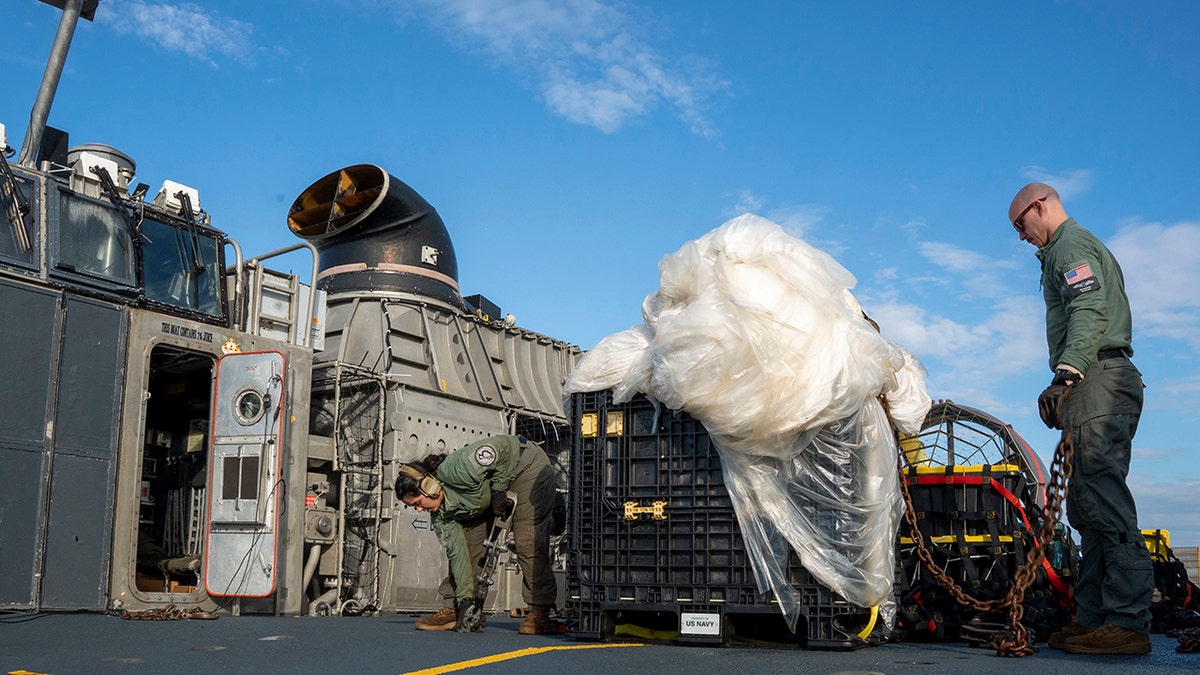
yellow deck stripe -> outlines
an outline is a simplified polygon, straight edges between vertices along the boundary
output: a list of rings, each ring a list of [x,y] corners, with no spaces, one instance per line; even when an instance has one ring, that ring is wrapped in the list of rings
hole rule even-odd
[[[402,675],[437,675],[522,657],[535,655],[550,651],[562,650],[595,649],[617,647],[640,647],[646,645],[631,643],[617,643],[615,644],[556,646],[528,648],[460,662],[416,671],[412,671]]]

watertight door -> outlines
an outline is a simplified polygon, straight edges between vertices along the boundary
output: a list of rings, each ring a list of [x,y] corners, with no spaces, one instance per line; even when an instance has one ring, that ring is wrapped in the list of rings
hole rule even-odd
[[[285,359],[281,352],[228,353],[218,361],[212,423],[213,437],[208,476],[208,524],[204,579],[207,592],[212,596],[264,597],[274,592],[276,573],[277,519],[280,492],[279,459],[283,424]]]

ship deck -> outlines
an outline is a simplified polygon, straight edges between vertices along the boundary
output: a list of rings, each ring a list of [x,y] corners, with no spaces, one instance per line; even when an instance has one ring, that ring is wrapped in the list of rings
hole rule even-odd
[[[1154,634],[1152,655],[1133,657],[1072,656],[1040,645],[1038,653],[1022,658],[996,656],[993,650],[960,643],[891,643],[853,651],[818,651],[767,644],[737,644],[721,647],[619,641],[586,643],[564,635],[519,636],[517,619],[491,617],[482,633],[416,632],[413,616],[389,613],[368,617],[219,616],[218,620],[134,621],[97,613],[0,614],[0,673],[187,673],[338,672],[361,673],[673,673],[782,673],[847,674],[988,673],[1193,673],[1200,670],[1200,654],[1176,653],[1177,639]]]

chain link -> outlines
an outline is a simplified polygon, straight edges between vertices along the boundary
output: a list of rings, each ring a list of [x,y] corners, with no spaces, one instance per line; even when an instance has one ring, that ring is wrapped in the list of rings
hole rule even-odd
[[[217,619],[217,614],[204,611],[200,606],[185,610],[172,604],[166,606],[139,611],[122,611],[121,619],[134,620],[173,621],[188,619],[197,619],[208,620]]]
[[[1030,644],[1029,635],[1022,623],[1024,612],[1024,593],[1035,580],[1049,544],[1055,535],[1055,527],[1061,518],[1069,481],[1073,473],[1074,446],[1068,427],[1058,443],[1052,463],[1043,512],[1042,524],[1035,536],[1034,544],[1027,553],[1025,565],[1016,571],[1013,584],[1005,598],[983,602],[967,594],[958,583],[936,564],[919,528],[905,472],[904,452],[898,452],[898,466],[902,494],[906,507],[904,518],[916,547],[917,555],[937,582],[960,604],[984,613],[1000,613],[1007,609],[1009,620],[1008,629],[993,634],[989,641],[997,651],[997,655],[1023,657],[1034,653],[1036,649]]]
[[[1188,628],[1179,631],[1173,635],[1178,638],[1179,645],[1175,648],[1177,652],[1184,653],[1200,653],[1200,628]]]

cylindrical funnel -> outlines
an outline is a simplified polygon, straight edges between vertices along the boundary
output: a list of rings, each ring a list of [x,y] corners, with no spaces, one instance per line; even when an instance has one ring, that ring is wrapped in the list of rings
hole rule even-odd
[[[410,187],[378,166],[363,164],[345,168],[321,178],[301,193],[289,210],[288,225],[294,234],[313,243],[320,253],[318,288],[334,294],[340,291],[377,290],[396,290],[431,296],[460,306],[456,256],[446,227],[434,208]]]

